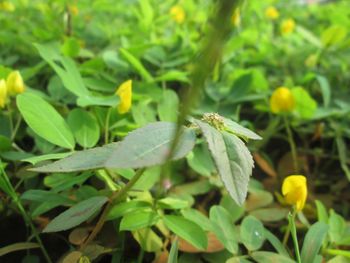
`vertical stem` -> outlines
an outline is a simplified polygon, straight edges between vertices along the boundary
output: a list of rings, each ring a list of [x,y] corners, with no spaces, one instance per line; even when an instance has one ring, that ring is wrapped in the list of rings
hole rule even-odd
[[[105,144],[108,144],[109,142],[109,129],[110,117],[112,109],[111,107],[110,107],[107,112],[105,123],[105,136],[104,134],[105,140]]]
[[[52,261],[48,253],[45,248],[41,239],[30,217],[25,210],[22,204],[5,171],[3,168],[1,158],[0,161],[0,173],[1,179],[6,185],[6,190],[4,189],[7,194],[11,197],[14,203],[15,203],[27,225],[29,225],[31,229],[33,234],[38,242],[43,254],[45,258],[48,263],[52,263]]]
[[[22,118],[20,114],[17,120],[13,130],[12,129],[11,137],[11,141],[12,141],[14,140],[20,125]]]
[[[209,20],[211,25],[207,35],[202,42],[204,43],[196,59],[194,68],[191,74],[191,85],[184,93],[183,100],[182,98],[183,103],[180,105],[176,130],[174,135],[174,139],[172,142],[168,156],[161,170],[161,177],[158,186],[158,190],[156,195],[158,195],[162,192],[163,186],[163,182],[169,173],[170,161],[172,158],[181,135],[181,128],[187,117],[190,113],[193,107],[198,101],[205,86],[205,82],[215,67],[215,66],[221,58],[224,46],[229,37],[233,29],[231,21],[231,17],[233,13],[242,1],[243,0],[218,0],[215,7],[216,13],[212,20]]]
[[[95,227],[87,239],[82,246],[82,248],[84,248],[95,238],[102,228],[106,220],[108,214],[114,202],[118,202],[135,184],[140,178],[145,170],[146,169],[139,169],[129,182],[125,185],[125,187],[118,191],[113,194],[109,202],[105,207]]]
[[[287,133],[287,135],[289,143],[291,150],[291,151],[293,162],[294,169],[297,174],[299,172],[299,168],[297,154],[296,146],[294,141],[292,132],[290,126],[289,120],[288,120],[286,115],[283,115],[283,118]]]
[[[297,236],[295,221],[295,218],[296,212],[294,208],[292,213],[289,213],[288,217],[290,228],[290,230],[292,237],[294,245],[296,257],[298,263],[301,263],[301,259],[300,254],[298,241]]]

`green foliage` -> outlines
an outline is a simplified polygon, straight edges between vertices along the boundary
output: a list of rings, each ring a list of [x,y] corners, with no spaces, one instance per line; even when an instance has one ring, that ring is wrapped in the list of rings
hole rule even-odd
[[[75,145],[75,141],[72,133],[69,127],[65,121],[62,117],[50,104],[40,97],[32,93],[27,93],[17,96],[17,104],[20,111],[23,117],[31,129],[32,129],[40,136],[50,142],[64,148],[73,149]]]
[[[66,230],[74,227],[89,219],[92,216],[98,211],[99,211],[104,204],[108,201],[108,198],[101,196],[92,197],[77,204],[73,206],[64,212],[53,219],[45,228],[42,232],[56,232]]]

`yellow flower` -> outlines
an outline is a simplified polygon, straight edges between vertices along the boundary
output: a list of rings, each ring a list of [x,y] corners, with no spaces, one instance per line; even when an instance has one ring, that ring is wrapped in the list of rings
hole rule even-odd
[[[277,9],[273,6],[268,7],[265,11],[265,13],[266,17],[272,20],[274,20],[278,18],[279,17],[279,13]]]
[[[293,95],[289,89],[285,87],[278,87],[273,93],[270,99],[270,106],[271,112],[276,113],[285,112],[289,112],[293,110],[295,106],[295,101]]]
[[[282,22],[281,27],[280,29],[282,34],[285,35],[290,33],[294,31],[296,24],[294,20],[292,19],[287,19]]]
[[[299,175],[292,175],[287,177],[286,177],[283,182],[282,189],[282,193],[285,198],[286,203],[295,206],[295,207],[297,211],[301,211],[303,208],[305,204],[307,196],[307,181],[305,176]]]
[[[6,82],[7,87],[9,94],[14,95],[16,94],[23,93],[25,89],[25,86],[21,75],[19,71],[12,71],[8,76]]]
[[[7,90],[6,83],[4,79],[1,79],[0,82],[0,108],[4,108],[6,103],[7,95]]]
[[[69,6],[69,9],[71,13],[73,16],[77,16],[79,14],[79,10],[77,6],[76,5],[73,5]]]
[[[7,12],[11,12],[15,11],[15,7],[14,4],[8,1],[2,1],[4,2],[0,2],[0,10],[7,11]]]
[[[132,98],[132,80],[127,80],[120,85],[116,92],[116,96],[117,94],[120,98],[120,103],[117,108],[119,113],[122,114],[126,113],[130,110],[131,106]]]
[[[238,8],[236,9],[235,10],[231,17],[231,21],[234,26],[239,26],[241,22],[240,10]]]
[[[170,9],[170,13],[169,11],[171,17],[176,23],[181,24],[184,22],[185,18],[185,14],[184,10],[181,6],[177,5],[175,5]]]

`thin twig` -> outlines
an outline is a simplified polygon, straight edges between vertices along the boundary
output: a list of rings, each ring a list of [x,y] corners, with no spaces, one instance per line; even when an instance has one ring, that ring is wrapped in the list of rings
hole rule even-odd
[[[140,169],[139,169],[129,182],[119,191],[114,192],[110,199],[108,203],[105,207],[95,227],[87,239],[81,247],[81,249],[85,248],[91,241],[93,241],[102,228],[106,220],[108,214],[113,205],[114,204],[121,200],[124,196],[135,184],[140,178],[145,170],[144,168]]]

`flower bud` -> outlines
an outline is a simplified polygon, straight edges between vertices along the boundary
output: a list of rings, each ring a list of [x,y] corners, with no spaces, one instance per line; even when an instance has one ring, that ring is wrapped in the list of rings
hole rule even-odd
[[[294,110],[295,106],[295,101],[293,95],[289,89],[285,87],[278,87],[273,93],[270,99],[270,106],[271,112],[275,113],[286,112],[290,112]]]
[[[175,5],[170,9],[170,13],[169,11],[171,17],[176,23],[181,24],[184,22],[185,18],[185,14],[184,10],[181,6],[177,5]]]
[[[1,79],[0,82],[0,108],[4,108],[6,104],[7,94],[7,90],[6,83],[4,79]]]
[[[14,95],[19,94],[24,92],[25,88],[25,86],[21,75],[19,71],[12,71],[8,76],[6,82],[7,88],[10,95]]]
[[[122,114],[126,113],[130,110],[131,106],[132,98],[132,80],[127,80],[129,81],[126,81],[120,85],[115,94],[119,96],[120,98],[120,102],[117,109],[120,114]]]
[[[238,27],[240,25],[241,21],[241,18],[240,11],[238,8],[236,9],[235,10],[231,17],[231,21],[234,26]]]
[[[280,30],[281,30],[282,35],[286,35],[294,31],[296,24],[294,20],[292,19],[287,19],[282,22]]]
[[[265,11],[265,15],[268,19],[272,20],[276,20],[279,16],[279,12],[278,11],[274,6],[272,6],[268,7]]]
[[[293,175],[286,177],[283,182],[282,189],[282,193],[285,199],[286,203],[295,206],[296,211],[301,211],[303,208],[305,204],[307,196],[307,181],[305,176],[299,175]]]

